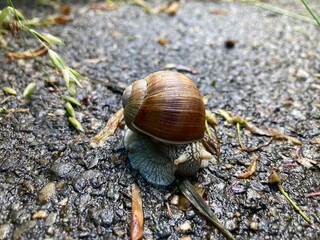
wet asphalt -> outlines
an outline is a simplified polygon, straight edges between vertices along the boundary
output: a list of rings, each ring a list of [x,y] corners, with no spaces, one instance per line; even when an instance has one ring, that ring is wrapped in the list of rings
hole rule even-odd
[[[55,88],[45,83],[44,79],[50,79],[65,95],[66,91],[62,78],[46,65],[32,59],[8,61],[4,58],[6,50],[0,48],[0,85],[13,87],[18,94],[9,98],[6,93],[0,92],[0,107],[5,106],[10,109],[30,109],[27,113],[0,113],[0,239],[129,239],[129,232],[131,208],[131,187],[134,182],[140,186],[144,212],[144,239],[223,239],[222,235],[195,209],[179,210],[176,200],[178,193],[175,186],[163,187],[152,186],[130,167],[123,149],[123,128],[119,129],[102,147],[92,149],[89,145],[91,138],[103,128],[108,118],[120,108],[122,87],[155,71],[166,69],[177,70],[185,74],[195,82],[202,95],[210,94],[206,108],[214,112],[223,109],[246,118],[261,128],[275,128],[300,140],[303,145],[295,145],[286,141],[276,141],[254,153],[259,157],[256,173],[248,179],[236,181],[236,176],[247,169],[242,163],[250,162],[253,154],[239,150],[234,126],[225,124],[223,119],[218,116],[217,132],[221,142],[221,153],[216,158],[218,163],[211,163],[190,180],[203,186],[208,204],[216,213],[220,220],[237,239],[320,239],[320,218],[319,197],[305,197],[308,193],[320,191],[320,176],[319,172],[320,146],[315,142],[320,136],[320,79],[315,76],[320,70],[319,27],[248,4],[219,2],[183,2],[174,17],[163,13],[154,15],[145,13],[140,7],[123,3],[116,9],[109,11],[90,10],[87,4],[72,5],[72,23],[39,29],[62,38],[65,45],[52,47],[65,59],[68,65],[80,71],[84,76],[77,98],[83,105],[76,108],[76,116],[85,129],[85,133],[78,133],[68,122],[63,106],[64,102]],[[311,226],[299,215],[274,186],[268,184],[269,169],[278,167],[283,180],[282,185],[288,194],[311,219]],[[268,141],[268,137],[257,137],[242,129],[242,138],[246,146],[256,146]],[[300,2],[283,1],[277,6],[308,16]],[[36,91],[27,101],[21,98],[24,87],[33,80],[37,83]],[[26,50],[25,42],[6,35],[10,47],[16,50]],[[33,7],[29,16],[43,16],[54,10],[41,7]],[[319,162],[309,168],[296,161],[303,158]],[[27,35],[26,42],[36,47],[34,39]],[[186,232],[180,226],[188,220],[190,225]],[[121,87],[105,87],[105,81]],[[158,42],[162,37],[168,42],[163,45]],[[41,57],[42,62],[48,61],[47,57]]]

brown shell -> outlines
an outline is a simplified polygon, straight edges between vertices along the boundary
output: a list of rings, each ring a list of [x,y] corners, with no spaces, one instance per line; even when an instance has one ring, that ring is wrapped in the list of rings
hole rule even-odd
[[[201,96],[198,90],[192,81],[184,75],[176,72],[164,71],[158,71],[144,78],[145,83],[139,82],[144,80],[139,80],[133,83],[128,103],[125,107],[125,120],[129,128],[134,131],[138,130],[150,136],[163,142],[174,143],[178,144],[190,142],[202,139],[204,135],[205,127],[205,107]],[[132,124],[127,122],[134,118]],[[130,128],[131,124],[135,129]],[[143,85],[147,87],[143,90]]]

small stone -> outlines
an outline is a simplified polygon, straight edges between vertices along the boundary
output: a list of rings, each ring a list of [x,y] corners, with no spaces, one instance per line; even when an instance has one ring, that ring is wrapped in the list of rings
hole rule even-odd
[[[3,224],[1,225],[0,226],[0,239],[9,239],[9,236],[12,226],[11,224]]]
[[[73,166],[71,164],[67,163],[55,163],[50,169],[56,177],[60,177],[62,178],[69,177],[71,175],[73,168]]]
[[[191,222],[187,220],[188,221],[186,221],[179,226],[178,226],[177,230],[182,233],[186,233],[192,229]]]
[[[122,237],[127,233],[122,229],[120,227],[116,226],[117,227],[113,227],[112,230],[115,235],[121,238]]]
[[[274,217],[276,219],[280,218],[279,217],[279,214],[276,208],[274,207],[270,207],[269,210],[268,215]]]
[[[27,222],[15,228],[15,230],[13,232],[12,239],[14,240],[25,239],[22,236],[22,234],[26,232],[36,226],[36,221],[30,221],[28,222]]]
[[[234,216],[235,215],[231,212],[227,212],[226,215],[229,219],[233,218]]]
[[[173,205],[178,205],[179,197],[178,195],[174,195],[171,199],[170,204]]]
[[[56,184],[56,189],[61,189],[65,186],[65,182],[61,181],[60,181],[56,182],[55,186]]]
[[[250,230],[257,231],[259,228],[259,223],[254,221],[252,222],[251,222],[249,226]]]
[[[186,213],[186,218],[189,220],[193,219],[196,215],[195,211],[193,210],[187,210]]]
[[[49,200],[49,199],[55,195],[55,184],[52,182],[48,182],[40,191],[38,195],[38,200],[41,202]]]
[[[61,109],[57,109],[54,113],[54,115],[58,116],[62,116],[65,115],[65,110]]]
[[[89,232],[80,232],[79,237],[80,239],[84,239],[85,237],[87,240],[90,234]]]
[[[55,228],[53,227],[49,227],[46,232],[46,233],[50,235],[54,235],[54,232]]]
[[[250,189],[248,189],[247,194],[247,198],[248,200],[252,199],[256,199],[254,200],[259,199],[261,198],[258,192],[254,190]]]
[[[22,223],[29,220],[30,218],[30,212],[25,208],[21,208],[23,209],[17,210],[12,211],[11,216],[11,220],[12,222],[21,224]]]
[[[158,239],[168,239],[171,234],[170,230],[168,229],[170,229],[167,223],[163,223],[165,224],[156,227],[155,238]]]
[[[114,218],[114,213],[108,209],[105,209],[101,211],[99,215],[100,220],[100,224],[105,227],[107,227],[111,226]]]
[[[305,114],[301,111],[296,109],[293,109],[291,113],[291,114],[293,117],[294,118],[297,120],[306,120],[307,118]]]
[[[83,192],[87,186],[87,180],[85,178],[81,177],[80,177],[76,179],[73,185],[75,190],[79,193],[83,193]]]
[[[30,144],[34,142],[35,141],[35,137],[33,136],[29,138],[27,138],[27,142]]]
[[[227,170],[229,170],[233,168],[233,165],[229,164],[228,164],[225,166]]]
[[[303,79],[307,79],[309,76],[310,75],[306,70],[302,69],[298,69],[295,75],[296,75],[297,78]]]
[[[74,238],[70,236],[66,236],[62,239],[67,240],[73,240]]]
[[[32,215],[32,219],[42,219],[47,217],[47,215],[46,211],[42,210],[40,210],[36,212]]]
[[[128,209],[131,209],[132,205],[130,200],[124,200],[124,207]]]
[[[49,213],[47,219],[46,217],[45,226],[50,226],[54,224],[56,220],[57,214],[58,213]]]
[[[179,239],[181,240],[192,240],[192,238],[188,236],[183,236],[183,237]]]
[[[67,197],[63,199],[59,202],[58,203],[59,205],[64,206],[66,205],[68,201],[68,197]]]
[[[238,221],[235,219],[230,220],[226,221],[225,226],[228,230],[232,232],[237,230],[238,229],[239,229]]]

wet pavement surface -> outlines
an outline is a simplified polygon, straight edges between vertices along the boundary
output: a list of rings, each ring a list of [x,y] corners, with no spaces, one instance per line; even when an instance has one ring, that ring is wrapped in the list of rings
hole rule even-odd
[[[193,207],[185,212],[180,210],[170,194],[177,195],[175,186],[158,187],[148,184],[129,164],[123,151],[123,129],[119,129],[102,147],[93,149],[89,147],[90,139],[103,128],[108,118],[121,107],[121,91],[105,87],[101,82],[109,82],[125,86],[153,72],[175,66],[192,79],[197,85],[202,95],[210,94],[206,108],[215,111],[223,109],[242,116],[251,118],[251,122],[262,128],[275,128],[302,141],[302,145],[295,145],[286,141],[275,141],[255,153],[259,158],[256,173],[248,179],[236,181],[236,176],[247,169],[242,163],[251,161],[253,154],[240,151],[234,126],[224,124],[224,120],[218,116],[217,133],[221,140],[221,152],[216,164],[212,163],[189,180],[202,184],[206,191],[205,198],[222,223],[239,239],[320,239],[320,218],[319,197],[307,198],[306,194],[320,190],[320,175],[318,166],[307,167],[298,163],[298,159],[305,158],[320,162],[320,146],[314,142],[320,135],[320,79],[314,76],[320,69],[319,27],[247,4],[216,2],[184,2],[174,17],[163,13],[155,15],[145,13],[140,7],[123,3],[113,11],[97,11],[88,9],[88,5],[75,5],[72,9],[73,22],[66,24],[42,29],[63,39],[65,45],[54,48],[70,66],[84,74],[83,88],[79,89],[77,98],[83,106],[76,108],[76,115],[86,132],[79,134],[68,122],[59,93],[44,83],[45,77],[56,81],[58,88],[65,92],[63,80],[48,67],[33,60],[6,61],[4,57],[6,51],[0,48],[1,86],[10,86],[18,92],[18,97],[9,97],[4,93],[0,93],[1,107],[6,106],[11,109],[28,108],[28,113],[0,114],[0,239],[128,239],[131,209],[131,185],[136,182],[140,187],[145,219],[145,239],[180,239],[188,235],[191,239],[223,239],[222,235],[203,217]],[[282,185],[288,194],[311,219],[312,225],[308,224],[293,208],[275,187],[268,185],[269,169],[278,166],[283,180]],[[244,130],[241,135],[246,146],[254,146],[266,142],[268,138],[255,136]],[[36,91],[28,101],[20,99],[24,88],[31,81],[37,81]],[[280,7],[306,14],[303,6],[283,3]],[[25,42],[12,40],[9,45],[17,50],[25,49]],[[185,232],[178,227],[188,220],[192,227]],[[226,15],[210,14],[209,10],[223,10]],[[162,45],[157,42],[161,38],[167,39],[169,43]],[[44,13],[35,9],[31,12],[36,16]],[[35,46],[33,39],[27,36],[27,42]],[[169,205],[172,215],[168,211]]]

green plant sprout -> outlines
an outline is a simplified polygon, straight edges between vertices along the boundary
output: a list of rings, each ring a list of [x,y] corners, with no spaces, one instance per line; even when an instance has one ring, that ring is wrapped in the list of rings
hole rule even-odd
[[[6,43],[3,38],[3,35],[7,33],[5,26],[13,26],[12,32],[13,31],[17,32],[19,29],[25,42],[24,32],[28,32],[34,36],[37,41],[41,44],[41,47],[33,50],[30,48],[26,42],[25,43],[28,49],[28,57],[36,58],[39,55],[47,52],[52,65],[48,65],[56,69],[61,73],[66,85],[67,90],[71,96],[77,95],[76,86],[82,87],[79,81],[82,77],[79,72],[69,67],[60,56],[58,53],[51,49],[51,45],[56,44],[63,44],[62,40],[59,38],[47,33],[42,33],[32,28],[29,20],[26,19],[20,11],[15,8],[11,0],[8,0],[8,6],[0,10],[0,46],[5,47]],[[36,83],[33,82],[26,88],[23,95],[26,99],[32,95],[32,91],[29,89],[35,89]],[[73,118],[71,122],[74,127],[76,125],[72,123],[77,123],[75,128],[83,132],[83,129],[79,122],[72,116]],[[67,102],[69,101],[61,93],[61,97]]]

